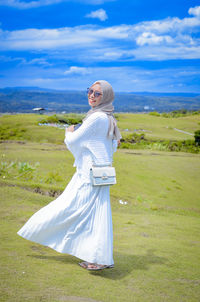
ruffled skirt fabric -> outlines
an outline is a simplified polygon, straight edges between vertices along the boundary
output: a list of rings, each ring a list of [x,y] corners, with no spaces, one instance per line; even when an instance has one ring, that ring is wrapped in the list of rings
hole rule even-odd
[[[41,244],[49,247],[61,253],[67,253],[88,262],[109,265],[114,264],[113,257],[113,238],[112,221],[109,186],[95,187],[90,183],[85,182],[80,173],[76,172],[62,194],[56,199],[35,213],[17,233],[24,238]]]

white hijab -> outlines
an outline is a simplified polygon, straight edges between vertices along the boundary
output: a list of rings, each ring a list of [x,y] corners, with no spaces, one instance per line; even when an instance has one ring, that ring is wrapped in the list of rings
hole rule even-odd
[[[101,101],[99,105],[93,108],[88,111],[86,117],[82,120],[86,120],[89,116],[95,112],[102,112],[106,113],[109,119],[109,123],[108,136],[109,137],[113,139],[120,140],[122,137],[119,130],[117,126],[117,122],[113,114],[114,108],[112,104],[112,103],[114,100],[114,92],[112,87],[107,81],[103,80],[99,80],[95,82],[94,82],[91,87],[95,84],[100,84],[103,96],[102,94],[102,96]]]

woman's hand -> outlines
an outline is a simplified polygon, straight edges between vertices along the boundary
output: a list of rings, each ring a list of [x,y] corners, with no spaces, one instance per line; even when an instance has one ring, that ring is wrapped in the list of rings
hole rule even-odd
[[[119,147],[121,143],[119,139],[117,142],[118,143],[118,147]]]
[[[74,130],[74,125],[69,126],[67,129],[66,127],[66,131],[68,131],[73,132]]]

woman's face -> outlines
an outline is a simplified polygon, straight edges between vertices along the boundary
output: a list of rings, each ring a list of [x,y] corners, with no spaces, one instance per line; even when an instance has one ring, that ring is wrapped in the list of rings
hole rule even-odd
[[[97,83],[90,87],[90,90],[88,94],[88,102],[89,104],[92,108],[98,106],[100,104],[102,97],[102,92],[100,84]],[[95,92],[97,92],[98,96],[95,96]]]

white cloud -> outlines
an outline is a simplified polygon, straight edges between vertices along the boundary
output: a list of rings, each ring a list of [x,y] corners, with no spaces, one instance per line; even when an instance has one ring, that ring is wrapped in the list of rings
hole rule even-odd
[[[0,46],[1,50],[36,50],[40,51],[53,49],[60,50],[68,48],[76,48],[93,47],[98,45],[102,45],[103,41],[109,39],[115,39],[119,40],[123,39],[128,38],[128,26],[120,26],[104,28],[100,28],[96,26],[79,26],[72,28],[46,29],[29,29],[13,31],[0,31]]]
[[[152,48],[146,47],[138,48],[134,50],[131,51],[133,57],[137,60],[141,60],[157,61],[174,60],[183,59],[181,60],[188,59],[200,59],[200,46],[192,47],[190,47],[182,45],[182,46],[171,47],[163,46],[162,47],[158,46],[150,47]]]
[[[137,37],[136,42],[138,45],[142,46],[146,44],[161,44],[163,42],[172,43],[173,41],[173,39],[169,36],[159,36],[153,33],[149,32],[144,32],[139,36]]]
[[[88,68],[73,66],[72,65],[69,69],[64,72],[65,75],[74,74],[85,75],[90,73],[89,69]]]
[[[95,11],[93,11],[85,16],[88,18],[97,18],[102,21],[106,21],[104,20],[108,19],[108,17],[105,10],[103,9],[99,9]]]
[[[157,34],[164,34],[169,33],[175,35],[180,32],[190,31],[200,26],[200,19],[195,16],[194,17],[181,19],[177,18],[169,18],[161,20],[153,21],[149,21],[141,22],[134,26],[134,31],[135,33],[148,32],[153,32]]]
[[[194,16],[181,19],[177,18],[169,18],[161,20],[140,22],[134,25],[124,25],[105,27],[92,25],[88,25],[72,27],[66,27],[55,29],[30,29],[11,31],[4,31],[0,30],[0,51],[12,50],[17,51],[33,51],[42,54],[48,54],[49,56],[63,58],[67,60],[71,59],[79,63],[87,62],[89,57],[91,61],[111,61],[152,60],[156,61],[161,60],[186,59],[196,59],[200,58],[200,41],[199,34],[200,18],[196,16],[200,7],[191,8],[189,11]]]
[[[18,0],[0,0],[0,5],[3,5],[13,7],[20,9],[26,9],[39,7],[44,6],[55,4],[66,1],[64,0],[45,0],[31,1],[27,2]]]
[[[34,65],[45,66],[49,66],[53,65],[51,64],[44,58],[34,58],[36,59],[29,60],[29,61],[25,59],[21,62],[21,64],[26,65]]]
[[[99,5],[105,3],[103,2],[117,1],[115,0],[39,0],[31,1],[25,2],[27,1],[13,0],[0,0],[0,5],[13,7],[19,9],[28,9],[35,8],[43,6],[47,6],[49,5],[56,4],[64,2],[70,2],[68,1],[75,2],[80,2],[84,4]]]
[[[200,16],[200,6],[195,6],[197,7],[190,8],[188,12],[190,15],[199,16]]]
[[[17,66],[26,65],[31,65],[48,66],[52,66],[52,64],[48,62],[45,58],[36,58],[29,60],[23,57],[16,57],[6,56],[2,55],[4,56],[0,56],[0,61],[5,63],[8,62],[16,62]]]

